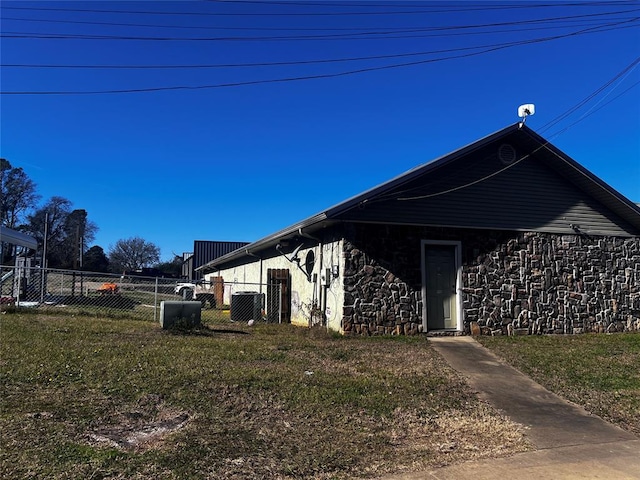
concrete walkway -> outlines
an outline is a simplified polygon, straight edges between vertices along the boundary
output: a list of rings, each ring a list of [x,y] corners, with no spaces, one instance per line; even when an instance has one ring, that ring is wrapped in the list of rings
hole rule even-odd
[[[429,339],[432,345],[453,368],[465,376],[470,386],[478,392],[479,396],[513,420],[527,427],[527,435],[538,450],[514,455],[507,458],[474,461],[424,472],[383,477],[387,480],[454,480],[514,479],[523,480],[565,479],[640,480],[640,439],[552,393],[505,363],[470,337],[456,337],[437,337]]]

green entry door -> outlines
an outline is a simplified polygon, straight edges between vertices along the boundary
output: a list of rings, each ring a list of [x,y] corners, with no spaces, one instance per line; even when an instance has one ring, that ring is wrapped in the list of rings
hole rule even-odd
[[[457,304],[455,246],[443,245],[425,245],[425,262],[427,330],[457,329]]]

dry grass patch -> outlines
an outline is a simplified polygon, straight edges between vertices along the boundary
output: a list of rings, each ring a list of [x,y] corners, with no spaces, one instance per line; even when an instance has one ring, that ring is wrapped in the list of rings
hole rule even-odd
[[[437,461],[437,465],[446,465],[454,462],[501,456],[519,451],[526,451],[528,446],[522,439],[524,432],[523,428],[504,417],[497,416],[494,410],[480,402],[474,412],[454,410],[430,417],[425,417],[414,411],[407,412],[397,411],[389,427],[392,440],[397,446],[404,450],[422,451],[427,450],[441,454]],[[433,461],[430,466],[434,466]]]
[[[14,314],[0,317],[3,338],[0,371],[0,478],[213,478],[326,479],[367,478],[387,473],[417,470],[474,458],[506,455],[528,448],[521,429],[478,400],[475,394],[429,345],[425,338],[350,338],[284,325],[242,325],[218,322],[190,334],[167,333],[154,324],[139,321],[84,318],[60,318]]]
[[[124,450],[141,452],[153,448],[161,447],[165,438],[169,435],[187,426],[191,418],[188,413],[172,408],[163,403],[159,395],[148,394],[142,397],[136,406],[121,412],[117,412],[106,424],[96,426],[93,430],[86,435],[88,444],[100,447],[110,447]]]

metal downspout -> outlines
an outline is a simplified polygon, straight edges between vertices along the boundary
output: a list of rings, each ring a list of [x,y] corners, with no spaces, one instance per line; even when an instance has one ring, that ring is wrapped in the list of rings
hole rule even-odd
[[[259,292],[262,296],[263,292],[263,282],[262,278],[263,272],[263,261],[262,257],[258,256],[259,255],[254,254],[247,249],[245,247],[245,253],[249,256],[251,256],[260,260],[259,273]]]

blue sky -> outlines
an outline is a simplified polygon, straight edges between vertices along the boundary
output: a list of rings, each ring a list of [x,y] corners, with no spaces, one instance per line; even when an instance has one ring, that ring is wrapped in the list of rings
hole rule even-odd
[[[83,208],[99,228],[94,244],[107,250],[119,239],[139,236],[160,246],[163,260],[192,249],[194,240],[254,241],[411,169],[518,121],[517,106],[534,102],[537,112],[526,120],[529,126],[631,200],[640,201],[640,1],[605,2],[509,2],[309,1],[251,2],[3,1],[1,7],[1,156],[28,173],[44,200],[56,195],[68,198],[75,208]]]

